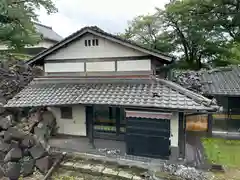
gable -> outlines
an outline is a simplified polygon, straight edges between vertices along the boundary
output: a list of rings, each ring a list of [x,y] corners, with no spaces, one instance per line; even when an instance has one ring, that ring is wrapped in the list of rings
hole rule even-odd
[[[78,39],[71,43],[66,46],[62,47],[52,54],[49,55],[44,59],[49,60],[65,59],[69,59],[100,58],[123,57],[140,56],[144,56],[149,55],[134,49],[125,46],[101,37],[94,35],[90,33],[86,33]],[[93,39],[98,39],[98,46],[85,46],[85,40],[91,40]]]

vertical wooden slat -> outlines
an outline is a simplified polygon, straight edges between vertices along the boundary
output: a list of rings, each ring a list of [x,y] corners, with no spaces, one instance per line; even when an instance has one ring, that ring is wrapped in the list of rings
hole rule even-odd
[[[120,133],[120,121],[122,117],[121,116],[121,112],[119,111],[121,111],[119,107],[117,107],[116,110],[116,131],[117,137]]]
[[[210,136],[211,138],[212,134],[212,128],[213,122],[213,118],[212,114],[208,114],[208,127],[207,132],[209,137]]]
[[[95,116],[94,115],[94,106],[87,106],[86,109],[86,114],[87,126],[89,141],[89,142],[94,148],[94,120]]]
[[[185,154],[186,138],[186,118],[183,112],[179,112],[179,139],[178,143],[179,147],[179,157],[181,158],[185,158]]]

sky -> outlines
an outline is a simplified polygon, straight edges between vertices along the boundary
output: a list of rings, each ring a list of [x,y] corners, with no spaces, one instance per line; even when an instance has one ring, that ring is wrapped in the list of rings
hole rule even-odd
[[[169,2],[169,0],[54,0],[58,9],[58,13],[48,15],[43,9],[38,12],[40,22],[45,25],[50,26],[61,36],[65,37],[85,26],[97,26],[106,31],[110,33],[116,33],[123,32],[127,25],[128,21],[139,15],[146,14],[154,12],[155,7],[163,8],[165,4]]]

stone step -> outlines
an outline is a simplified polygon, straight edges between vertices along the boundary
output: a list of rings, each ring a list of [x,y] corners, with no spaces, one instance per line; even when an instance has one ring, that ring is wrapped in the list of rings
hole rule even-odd
[[[113,168],[108,167],[102,164],[89,164],[76,162],[66,161],[68,162],[63,162],[59,165],[62,167],[66,169],[77,170],[84,173],[88,173],[92,175],[97,175],[95,176],[101,175],[110,177],[114,177],[129,180],[143,180],[140,176],[136,176],[136,175],[123,170],[117,170]]]

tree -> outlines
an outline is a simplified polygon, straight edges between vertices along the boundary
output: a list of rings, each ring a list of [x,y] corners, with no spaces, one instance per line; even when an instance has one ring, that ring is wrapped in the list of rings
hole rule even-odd
[[[237,22],[240,22],[240,17],[236,15],[239,6],[238,1],[234,0],[173,0],[168,4],[166,5],[164,10],[156,9],[155,13],[151,15],[137,17],[129,23],[129,27],[126,31],[127,36],[126,37],[153,48],[166,52],[174,54],[179,58],[176,64],[177,67],[197,70],[207,66],[215,66],[232,63],[231,61],[225,61],[221,64],[222,58],[227,59],[233,55],[233,51],[229,51],[229,47],[231,47],[232,41],[237,41],[238,37],[239,25]],[[232,4],[234,4],[230,9],[227,8]],[[162,46],[155,46],[158,44]]]
[[[164,27],[162,25],[161,19],[157,18],[157,14],[152,14],[154,15],[139,16],[130,22],[128,27],[125,31],[123,37],[127,39],[130,39],[149,48],[156,49],[161,49],[162,52],[170,53],[174,50],[174,46],[171,42],[171,39],[167,33],[164,33]],[[160,33],[161,30],[163,33]]]
[[[10,48],[15,50],[20,51],[23,47],[36,44],[40,39],[40,35],[36,33],[34,25],[34,21],[38,21],[38,16],[36,13],[36,9],[44,8],[49,14],[57,11],[57,10],[52,0],[1,0],[0,5],[0,43],[6,45]]]

